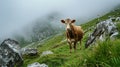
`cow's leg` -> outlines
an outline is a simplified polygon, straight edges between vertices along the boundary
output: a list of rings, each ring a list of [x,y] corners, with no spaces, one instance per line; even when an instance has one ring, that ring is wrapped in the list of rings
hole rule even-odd
[[[70,50],[70,54],[72,51],[72,43],[70,39],[67,39],[69,46]]]
[[[81,39],[80,41],[80,50],[81,48]]]
[[[72,52],[72,43],[71,42],[67,42],[69,43],[70,53]]]
[[[80,41],[80,47],[81,45],[81,39]]]
[[[76,51],[76,43],[78,42],[74,42],[74,51]]]

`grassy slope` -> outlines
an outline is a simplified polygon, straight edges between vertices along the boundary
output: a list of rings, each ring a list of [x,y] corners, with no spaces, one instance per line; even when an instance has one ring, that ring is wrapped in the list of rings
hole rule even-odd
[[[81,47],[78,42],[77,49],[77,51],[75,52],[69,53],[69,47],[65,39],[65,35],[66,34],[62,33],[58,35],[56,35],[46,40],[42,44],[43,45],[38,45],[37,48],[39,51],[39,52],[38,56],[24,56],[24,67],[25,67],[29,64],[33,63],[34,62],[46,63],[49,67],[95,67],[99,66],[104,67],[113,67],[113,65],[117,65],[115,67],[120,64],[120,56],[119,58],[120,52],[120,40],[118,39],[117,39],[113,41],[108,41],[110,40],[103,42],[98,42],[99,46],[93,46],[87,49],[84,48],[84,44],[88,35],[88,33],[85,34],[82,42],[82,43]],[[85,30],[92,26],[95,26],[97,21],[97,17],[96,19],[94,19],[88,22],[89,23],[81,24],[81,25],[83,28]],[[104,20],[108,18],[108,16],[116,16],[114,17],[119,16],[115,13],[120,13],[120,10],[116,10],[115,12],[111,12],[101,17],[100,16],[100,20]],[[54,54],[42,57],[40,56],[43,51],[47,51],[45,50],[50,50],[54,52]],[[37,45],[35,44],[41,44],[40,42],[38,42],[33,44]],[[119,29],[120,28],[120,24],[118,24]],[[119,34],[118,37],[120,37]]]

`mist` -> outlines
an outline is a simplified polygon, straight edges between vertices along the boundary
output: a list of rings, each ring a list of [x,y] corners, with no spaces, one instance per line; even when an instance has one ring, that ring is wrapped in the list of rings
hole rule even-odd
[[[52,13],[58,13],[59,15],[59,17],[56,17],[53,22],[52,25],[57,27],[63,25],[60,22],[61,19],[69,18],[73,19],[77,19],[78,24],[80,24],[96,17],[101,16],[107,13],[113,9],[115,7],[120,4],[120,0],[0,0],[0,40],[14,36],[13,35],[13,33],[18,33],[24,35],[24,33],[23,29],[25,28],[29,30],[32,29],[32,24],[34,24],[34,20],[35,21],[39,18],[41,18],[46,19],[47,15],[48,15]],[[25,27],[30,26],[27,28]]]

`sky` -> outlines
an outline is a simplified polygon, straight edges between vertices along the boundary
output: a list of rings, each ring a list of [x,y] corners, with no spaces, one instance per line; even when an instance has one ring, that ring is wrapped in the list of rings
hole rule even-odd
[[[44,16],[54,12],[60,13],[61,14],[61,18],[59,18],[59,20],[55,20],[59,22],[60,20],[61,19],[70,18],[75,19],[79,19],[80,21],[80,23],[89,19],[97,17],[98,15],[102,15],[108,12],[113,9],[113,8],[119,4],[120,4],[120,0],[0,0],[0,39],[2,38],[9,37],[12,33],[13,32],[18,31],[24,27],[25,26],[26,26],[36,20],[37,18],[44,17]]]

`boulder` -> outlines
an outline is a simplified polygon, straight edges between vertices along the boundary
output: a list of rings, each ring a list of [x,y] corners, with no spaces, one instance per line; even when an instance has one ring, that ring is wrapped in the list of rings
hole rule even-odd
[[[45,63],[41,64],[37,62],[30,64],[26,67],[48,67],[48,65],[44,64]]]
[[[118,36],[118,31],[116,26],[114,22],[115,20],[114,19],[116,18],[110,18],[110,19],[100,22],[97,24],[95,30],[94,29],[93,33],[91,33],[86,42],[85,46],[86,48],[91,44],[94,42],[96,42],[97,39],[98,41],[98,39],[102,41],[106,40],[109,36],[110,39],[113,39],[117,34]]]
[[[3,41],[0,45],[0,67],[16,67],[14,66],[19,67],[21,67],[22,63],[23,65],[23,60],[22,55],[20,49],[19,43],[16,41],[11,39],[7,39]]]
[[[27,55],[34,56],[38,54],[38,50],[35,48],[24,48],[23,50],[22,48],[22,53],[23,55]]]

